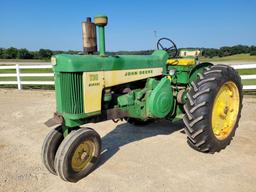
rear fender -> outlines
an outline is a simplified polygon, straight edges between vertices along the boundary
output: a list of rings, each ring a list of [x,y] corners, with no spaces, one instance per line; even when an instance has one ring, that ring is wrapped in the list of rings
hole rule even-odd
[[[197,75],[198,73],[202,73],[204,69],[204,68],[209,67],[214,65],[211,63],[206,62],[202,63],[195,65],[194,69],[193,67],[189,74],[189,81],[190,83],[195,80],[197,79]]]

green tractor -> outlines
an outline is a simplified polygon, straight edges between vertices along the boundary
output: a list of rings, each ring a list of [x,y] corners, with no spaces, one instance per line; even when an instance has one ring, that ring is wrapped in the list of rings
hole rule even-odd
[[[52,57],[52,61],[55,78],[56,101],[57,111],[52,118],[45,123],[49,126],[58,125],[55,129],[49,132],[44,141],[42,149],[42,157],[44,165],[52,174],[59,175],[64,181],[76,182],[87,175],[95,168],[101,153],[101,139],[98,133],[90,128],[80,128],[81,125],[109,120],[124,120],[134,125],[145,125],[159,119],[174,121],[183,119],[187,136],[187,142],[194,149],[201,152],[210,153],[218,152],[226,147],[231,141],[237,128],[241,113],[242,103],[242,88],[240,76],[234,69],[226,65],[214,65],[210,63],[199,63],[198,58],[199,50],[178,50],[174,42],[166,38],[160,39],[157,43],[158,50],[154,51],[151,55],[116,55],[108,56],[105,52],[105,27],[108,21],[107,16],[96,16],[93,23],[89,17],[86,22],[82,22],[83,32],[83,40],[84,54],[73,55],[69,54],[60,54]],[[96,31],[98,31],[99,43],[99,54],[97,54],[97,38]]]

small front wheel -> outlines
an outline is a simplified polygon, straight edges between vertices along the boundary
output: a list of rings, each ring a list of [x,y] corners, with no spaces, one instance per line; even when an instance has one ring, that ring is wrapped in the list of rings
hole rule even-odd
[[[54,163],[56,171],[61,178],[66,181],[72,182],[76,182],[88,175],[95,167],[100,155],[101,149],[101,139],[97,132],[92,129],[88,128],[81,128],[83,129],[74,130],[67,136],[65,138],[61,144],[56,154],[55,161]]]
[[[55,155],[59,146],[64,138],[62,132],[62,127],[60,126],[50,131],[47,135],[43,143],[41,152],[41,156],[43,163],[50,173],[56,175],[56,172],[54,167],[54,163]]]

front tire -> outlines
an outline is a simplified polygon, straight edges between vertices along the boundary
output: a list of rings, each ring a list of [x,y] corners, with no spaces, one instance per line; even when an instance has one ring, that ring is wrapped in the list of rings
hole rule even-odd
[[[45,139],[42,146],[41,155],[42,160],[44,165],[51,174],[57,175],[54,166],[54,161],[57,150],[64,138],[62,132],[62,127],[60,126],[50,131],[45,138]]]
[[[207,152],[211,153],[218,152],[226,147],[231,141],[235,134],[241,114],[242,104],[242,88],[241,79],[237,72],[231,67],[224,65],[217,65],[207,68],[202,74],[198,74],[198,79],[192,82],[191,83],[191,88],[187,95],[187,101],[184,106],[185,114],[183,120],[186,126],[185,131],[187,135],[187,141],[190,146],[196,150],[202,152]]]
[[[65,138],[61,144],[57,152],[54,163],[57,174],[65,181],[76,182],[88,175],[95,167],[98,161],[100,155],[101,149],[101,139],[97,132],[92,129],[88,128],[81,128],[73,131],[67,136]]]

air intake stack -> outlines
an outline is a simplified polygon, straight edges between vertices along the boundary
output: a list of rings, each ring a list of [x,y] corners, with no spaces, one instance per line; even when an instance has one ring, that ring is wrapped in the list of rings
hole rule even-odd
[[[105,56],[105,26],[106,26],[108,22],[108,17],[106,16],[102,16],[102,15],[100,16],[95,16],[94,19],[95,24],[98,26],[99,42],[99,48],[100,56]]]

